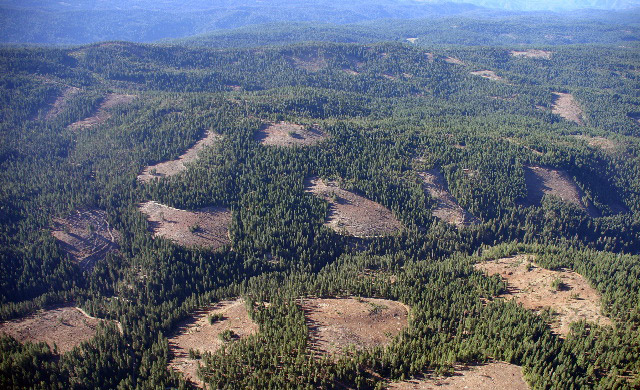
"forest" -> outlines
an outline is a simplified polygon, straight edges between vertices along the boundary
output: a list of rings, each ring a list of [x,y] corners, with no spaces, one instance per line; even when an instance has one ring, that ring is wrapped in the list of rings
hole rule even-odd
[[[534,47],[499,42],[492,46],[418,40],[411,44],[404,35],[341,42],[301,42],[307,38],[283,38],[277,25],[269,36],[226,34],[221,40],[146,44],[115,41],[68,47],[0,48],[0,320],[7,323],[71,302],[101,321],[92,337],[64,353],[44,342],[21,342],[11,335],[0,336],[0,387],[44,389],[188,389],[197,384],[167,366],[175,357],[171,341],[180,325],[198,309],[241,296],[258,332],[236,340],[227,332],[223,348],[199,355],[198,379],[210,388],[382,389],[399,380],[452,375],[460,365],[501,361],[522,367],[523,378],[532,389],[628,389],[640,387],[640,51],[637,27],[622,45],[618,31],[606,42],[535,43]],[[335,357],[317,356],[301,299],[378,297],[408,306],[408,324],[385,346],[349,351]],[[480,271],[477,265],[518,255],[534,256],[536,268],[558,272],[572,269],[596,291],[609,324],[575,321],[565,335],[550,326],[558,315],[551,310],[533,310],[501,296],[509,291],[506,279]],[[230,211],[227,241],[217,249],[186,245],[156,234],[139,206],[152,200],[172,210],[203,210],[214,207]],[[397,219],[397,232],[357,237],[324,223],[344,205],[335,193],[325,199],[308,191],[308,179],[317,177],[382,206]],[[80,210],[93,210],[116,235],[117,247],[87,266],[82,265],[53,231]],[[470,223],[457,225],[437,216],[442,200],[425,189],[424,172],[433,172],[459,208],[473,216]],[[322,141],[292,147],[265,144],[260,135],[276,124],[294,124],[280,135],[294,140],[314,131]],[[160,176],[156,164],[178,159],[210,132],[220,136],[175,174]],[[103,228],[94,223],[82,228],[94,235]],[[158,177],[146,181],[138,179],[145,169]],[[193,235],[205,227],[193,223],[188,227]],[[68,225],[57,233],[71,235]],[[211,324],[224,318],[210,316]]]

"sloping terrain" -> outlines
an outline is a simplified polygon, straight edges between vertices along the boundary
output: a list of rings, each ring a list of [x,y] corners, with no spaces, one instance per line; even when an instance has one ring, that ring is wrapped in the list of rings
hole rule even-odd
[[[182,210],[170,207],[153,201],[149,201],[140,205],[140,211],[147,215],[150,228],[155,236],[162,237],[173,241],[180,245],[188,247],[201,246],[214,250],[230,243],[229,232],[229,226],[231,222],[231,211],[223,207],[208,207],[193,211]]]
[[[94,114],[82,120],[75,122],[69,126],[72,129],[77,130],[90,127],[101,124],[108,120],[111,116],[110,109],[119,105],[125,105],[131,103],[136,96],[129,94],[122,94],[110,93],[103,100]]]
[[[159,178],[171,176],[178,174],[186,169],[186,164],[193,162],[198,158],[198,153],[208,146],[212,145],[219,140],[221,136],[211,131],[207,131],[204,138],[200,140],[193,146],[175,160],[163,162],[147,167],[138,175],[138,180],[142,182],[148,182],[155,178]]]
[[[436,168],[426,172],[419,172],[418,174],[423,180],[423,184],[429,195],[437,200],[437,204],[433,210],[432,214],[442,220],[460,227],[478,223],[478,220],[460,206],[448,190],[445,179]]]
[[[63,111],[67,104],[69,99],[71,98],[81,90],[75,87],[69,87],[64,89],[63,93],[56,97],[54,101],[47,107],[46,112],[44,119],[49,121],[54,119]]]
[[[295,124],[284,122],[267,124],[256,133],[256,139],[265,145],[274,146],[284,146],[288,147],[297,146],[309,146],[314,145],[328,137],[322,131],[314,127],[307,127]]]
[[[540,58],[550,60],[552,57],[553,52],[543,50],[533,49],[523,50],[525,51],[514,50],[510,51],[510,55],[514,57],[536,58]]]
[[[179,324],[175,334],[169,338],[169,344],[170,356],[169,367],[181,373],[189,380],[202,387],[204,385],[197,375],[199,360],[190,356],[190,351],[195,351],[196,353],[215,352],[226,343],[243,338],[258,332],[259,328],[249,317],[246,309],[244,300],[238,299],[234,301],[222,301],[209,308],[202,309],[192,314],[190,318]],[[222,334],[228,334],[229,338],[225,339]]]
[[[306,190],[331,203],[325,224],[338,232],[342,232],[357,237],[372,237],[386,235],[395,233],[402,229],[402,224],[398,221],[390,210],[379,204],[354,193],[340,188],[337,183],[316,178],[311,178],[306,181],[305,186]]]
[[[86,210],[78,210],[71,214],[66,218],[57,218],[53,219],[51,230],[51,234],[58,240],[62,249],[71,256],[74,261],[78,263],[83,270],[88,270],[92,269],[96,262],[105,258],[108,253],[119,249],[120,233],[111,226],[108,221],[106,212],[98,209],[88,209]]]
[[[491,80],[495,81],[499,81],[503,79],[503,78],[497,75],[494,71],[488,70],[481,70],[479,71],[474,71],[470,72],[470,74],[482,77]]]
[[[41,310],[27,317],[21,318],[0,323],[0,334],[5,333],[22,342],[45,342],[52,348],[56,346],[59,353],[68,352],[81,343],[90,339],[96,334],[96,327],[101,320],[88,315],[78,308],[71,306],[66,306],[48,310]]]
[[[569,121],[574,122],[579,125],[585,125],[584,114],[580,106],[571,93],[553,92],[555,97],[553,102],[552,111],[554,113]]]
[[[392,383],[386,388],[390,390],[462,390],[466,389],[483,390],[529,390],[530,386],[525,381],[523,376],[521,367],[511,364],[500,362],[495,362],[476,366],[462,366],[456,367],[455,373],[449,377],[433,379],[415,379],[407,381]]]
[[[477,264],[476,268],[485,272],[489,275],[499,275],[507,281],[508,291],[500,297],[507,299],[514,299],[526,308],[537,311],[550,307],[557,316],[551,326],[554,331],[562,335],[567,335],[570,330],[570,324],[577,321],[584,320],[602,325],[611,325],[611,320],[602,314],[599,294],[587,281],[584,277],[570,270],[553,271],[538,267],[532,262],[534,258],[524,255],[500,259]]]
[[[358,350],[388,345],[392,340],[407,324],[409,311],[406,306],[398,302],[384,299],[364,298],[345,298],[339,299],[318,298],[314,299],[305,299],[302,305],[307,321],[311,336],[311,347],[316,353],[338,354],[344,353],[350,346]]]

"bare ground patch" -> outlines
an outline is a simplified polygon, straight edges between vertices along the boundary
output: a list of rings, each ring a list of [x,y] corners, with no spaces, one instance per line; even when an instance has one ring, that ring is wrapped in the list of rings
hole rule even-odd
[[[231,221],[231,211],[223,207],[208,207],[193,211],[182,210],[170,207],[153,201],[149,201],[140,205],[140,211],[147,215],[147,219],[155,236],[162,237],[173,241],[180,245],[188,247],[202,246],[214,250],[230,243],[229,228]]]
[[[552,113],[556,114],[567,120],[572,121],[580,125],[584,125],[584,116],[583,112],[578,103],[575,99],[572,94],[567,93],[553,92],[554,98],[552,109]]]
[[[389,385],[388,390],[458,390],[468,389],[481,390],[527,390],[531,388],[525,381],[523,376],[521,367],[511,364],[500,362],[494,362],[488,364],[473,366],[459,366],[455,367],[455,372],[453,376],[434,379],[425,379],[421,380],[417,379],[406,381],[393,383]]]
[[[481,70],[479,71],[474,71],[470,72],[470,74],[478,76],[489,79],[494,81],[498,81],[503,80],[503,78],[497,75],[494,71],[488,70]]]
[[[300,125],[284,122],[267,124],[257,132],[255,138],[264,145],[293,147],[291,146],[310,146],[318,143],[328,137],[325,133],[318,129],[313,127],[307,127]]]
[[[414,37],[412,38],[406,38],[407,41],[413,44],[415,44],[417,42],[418,38]]]
[[[445,56],[444,61],[451,64],[461,65],[465,65],[466,64],[462,61],[454,57],[446,57]]]
[[[338,232],[343,232],[356,237],[374,237],[392,234],[402,229],[402,224],[398,221],[390,210],[379,204],[354,193],[340,188],[337,183],[316,178],[310,178],[305,183],[305,188],[310,192],[329,202],[330,206],[325,224]]]
[[[574,135],[575,138],[581,139],[586,141],[588,145],[597,148],[607,151],[615,151],[617,145],[613,141],[607,138],[603,137],[592,137],[585,135]]]
[[[527,49],[529,50],[521,51],[515,51],[515,50],[510,52],[510,55],[514,57],[539,58],[546,59],[551,59],[553,53],[550,51],[531,49]]]
[[[111,117],[110,109],[119,105],[123,105],[131,103],[136,96],[135,95],[119,94],[112,93],[107,95],[96,111],[94,115],[72,124],[69,127],[73,129],[80,129],[94,126],[103,123]]]
[[[102,320],[89,316],[78,308],[71,306],[66,306],[48,310],[41,310],[29,316],[0,323],[0,333],[5,333],[13,337],[20,342],[45,342],[52,348],[56,345],[60,353],[68,352],[81,343],[90,339],[95,336],[98,323]]]
[[[46,110],[46,114],[44,115],[44,119],[48,121],[54,120],[66,107],[70,99],[81,90],[75,87],[68,87],[59,95],[52,101],[48,102],[48,106]]]
[[[71,256],[74,261],[78,263],[83,270],[88,270],[92,269],[96,262],[105,258],[108,253],[119,249],[118,241],[120,240],[120,234],[109,223],[107,219],[107,215],[105,211],[96,209],[89,209],[87,210],[78,210],[72,213],[66,218],[55,218],[52,222],[51,233],[58,241],[62,249]]]
[[[158,163],[158,164],[146,167],[137,178],[140,182],[148,182],[155,178],[159,178],[176,175],[186,169],[186,165],[194,161],[198,158],[198,153],[207,146],[211,146],[221,138],[219,134],[209,131],[207,131],[204,138],[198,141],[196,144],[175,160]]]
[[[348,347],[352,346],[359,350],[388,345],[392,340],[403,328],[407,326],[409,310],[406,306],[396,301],[382,299],[366,298],[319,299],[305,299],[302,306],[311,335],[311,348],[318,353],[340,354],[345,352]]]
[[[523,255],[479,263],[474,266],[490,275],[499,274],[508,283],[508,292],[500,296],[506,299],[514,299],[524,307],[538,312],[546,308],[551,308],[557,315],[556,319],[551,325],[552,330],[561,335],[567,335],[570,330],[570,324],[582,320],[603,325],[611,325],[611,320],[601,314],[600,296],[596,290],[590,286],[586,279],[579,274],[570,270],[553,271],[538,267],[533,262],[533,256]]]
[[[259,329],[258,325],[250,319],[246,309],[244,300],[240,299],[233,301],[224,301],[207,308],[195,312],[191,317],[180,324],[174,336],[168,339],[171,358],[169,362],[169,367],[181,373],[189,380],[203,388],[204,383],[197,376],[199,360],[190,358],[189,350],[214,353],[226,343],[257,333]],[[211,315],[222,317],[212,323],[208,320]],[[220,336],[225,332],[230,336],[226,341]]]
[[[418,174],[423,180],[423,185],[431,197],[435,198],[438,202],[432,213],[436,217],[456,226],[467,226],[478,223],[477,219],[461,207],[447,189],[446,181],[440,172],[436,168],[426,172],[419,172]]]
[[[524,166],[525,180],[528,192],[526,203],[528,205],[536,205],[540,203],[544,194],[556,196],[567,202],[577,205],[591,216],[597,216],[598,212],[593,206],[584,204],[582,200],[583,193],[573,180],[565,171],[539,166]]]
[[[327,68],[328,64],[325,58],[314,53],[308,53],[308,54],[296,56],[291,57],[291,60],[296,68],[305,70],[311,72],[317,72],[326,68]]]

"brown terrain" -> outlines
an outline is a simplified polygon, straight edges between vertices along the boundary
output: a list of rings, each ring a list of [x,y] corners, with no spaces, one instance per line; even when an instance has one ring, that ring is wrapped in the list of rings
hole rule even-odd
[[[299,69],[303,69],[310,72],[317,72],[324,69],[328,66],[327,62],[325,58],[321,57],[314,53],[310,53],[302,56],[295,56],[291,58],[294,66]]]
[[[158,164],[146,167],[138,177],[138,180],[142,182],[148,182],[155,178],[161,178],[175,175],[185,170],[187,164],[194,162],[198,157],[198,153],[206,147],[212,145],[222,137],[218,134],[210,131],[207,131],[204,138],[198,141],[196,144],[175,160],[158,163]]]
[[[461,65],[465,65],[464,62],[456,58],[452,57],[446,57],[445,56],[444,61],[451,64]]]
[[[189,358],[189,350],[214,353],[223,345],[248,336],[257,333],[259,329],[258,325],[250,319],[246,309],[244,300],[238,298],[237,300],[220,302],[210,307],[195,312],[191,317],[180,324],[177,331],[169,340],[170,356],[169,367],[183,374],[186,378],[201,387],[205,386],[197,375],[199,360]],[[219,335],[228,330],[234,332],[231,341],[223,341]],[[211,324],[208,317],[213,314],[221,314],[222,318]]]
[[[584,115],[582,110],[572,94],[567,93],[553,92],[555,97],[553,102],[552,111],[553,113],[558,115],[567,120],[572,121],[580,125],[584,125]]]
[[[571,323],[582,320],[603,325],[611,325],[611,320],[601,314],[600,296],[598,292],[579,274],[570,270],[553,271],[538,267],[533,263],[534,257],[526,255],[518,255],[518,256],[479,263],[475,267],[490,275],[498,274],[507,282],[508,291],[499,297],[507,299],[514,299],[524,307],[538,312],[546,308],[551,308],[557,315],[551,326],[552,330],[561,335],[565,335],[569,333]],[[562,284],[556,287],[553,282],[558,279]]]
[[[479,70],[481,71],[476,71],[470,72],[470,74],[478,76],[489,79],[494,81],[498,81],[502,80],[502,77],[498,76],[494,71],[486,70]]]
[[[613,141],[607,138],[603,137],[592,137],[585,135],[576,135],[573,137],[586,141],[588,145],[597,148],[599,148],[605,151],[615,151],[617,145]]]
[[[112,93],[107,95],[93,115],[82,120],[74,123],[69,126],[72,129],[79,129],[91,127],[103,123],[111,117],[110,109],[119,105],[123,105],[131,103],[136,96],[135,95],[119,94]]]
[[[291,146],[311,146],[327,138],[327,135],[317,128],[306,128],[300,125],[283,122],[265,125],[257,132],[255,138],[264,145],[293,147]]]
[[[421,380],[417,379],[407,381],[392,383],[387,388],[390,390],[462,390],[466,389],[479,390],[526,390],[530,389],[529,385],[524,380],[521,367],[511,364],[500,362],[494,362],[488,364],[473,366],[463,366],[457,367],[453,376],[434,379],[425,379]]]
[[[581,190],[565,171],[539,166],[524,166],[525,180],[528,192],[526,203],[528,205],[536,205],[540,203],[544,194],[556,196],[565,201],[576,205],[593,217],[598,215],[597,209],[590,205],[585,205],[582,199],[583,194]]]
[[[354,193],[340,188],[337,183],[316,178],[310,178],[305,183],[305,187],[308,191],[329,202],[330,206],[325,225],[330,227],[338,232],[342,232],[357,237],[373,237],[392,234],[402,229],[402,224],[398,221],[390,210],[379,204]]]
[[[64,89],[63,93],[59,95],[53,100],[48,102],[48,105],[44,119],[48,121],[54,120],[66,107],[70,99],[81,90],[75,87],[68,87]]]
[[[66,306],[48,310],[41,310],[26,317],[0,323],[0,334],[5,333],[13,337],[20,342],[45,342],[52,348],[56,345],[59,353],[68,352],[81,343],[90,339],[95,335],[97,326],[102,320],[90,316],[80,309],[72,306]]]
[[[342,354],[351,346],[358,350],[388,345],[397,334],[407,325],[409,311],[408,307],[398,302],[384,299],[362,298],[322,299],[305,299],[302,306],[311,335],[311,348],[317,353]]]
[[[170,207],[153,201],[149,201],[140,205],[140,210],[145,214],[155,236],[171,240],[182,246],[191,247],[200,246],[214,250],[230,243],[229,228],[231,221],[231,211],[223,207],[208,207],[193,211],[182,210]]]
[[[521,51],[512,51],[511,50],[510,55],[514,57],[540,58],[545,59],[551,59],[553,53],[550,51],[531,49],[527,49],[529,50]]]
[[[107,220],[107,215],[105,211],[96,209],[76,210],[66,218],[56,218],[52,220],[51,233],[58,241],[60,246],[74,261],[78,263],[83,270],[91,270],[97,261],[104,259],[109,252],[119,250],[118,242],[120,238],[119,232],[112,228]]]
[[[477,219],[461,207],[458,204],[454,197],[448,192],[446,181],[442,174],[436,168],[426,172],[419,172],[418,174],[423,180],[423,186],[428,191],[429,195],[437,200],[437,203],[431,214],[444,221],[459,227],[463,226],[467,226],[478,223]]]

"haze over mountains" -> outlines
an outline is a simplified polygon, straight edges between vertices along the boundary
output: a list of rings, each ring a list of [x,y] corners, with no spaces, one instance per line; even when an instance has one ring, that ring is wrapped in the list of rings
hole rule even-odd
[[[440,1],[378,0],[364,0],[352,2],[339,2],[324,0],[287,1],[283,0],[265,1],[246,0],[238,1],[227,0],[214,2],[195,0],[181,2],[167,1],[156,2],[147,0],[133,1],[110,0],[102,1],[86,1],[76,0],[53,2],[38,0],[21,1],[5,0],[0,2],[0,43],[19,44],[53,44],[64,45],[116,40],[143,42],[180,38],[223,30],[274,23],[309,22],[343,25],[385,19],[390,20],[459,17],[503,18],[520,15],[523,10],[546,10],[591,9],[577,13],[582,17],[608,17],[612,19],[624,18],[624,14],[604,12],[595,10],[622,10],[640,6],[640,2],[633,0],[607,1],[569,1],[565,2],[539,1],[535,2],[494,0],[478,0],[446,2]]]

